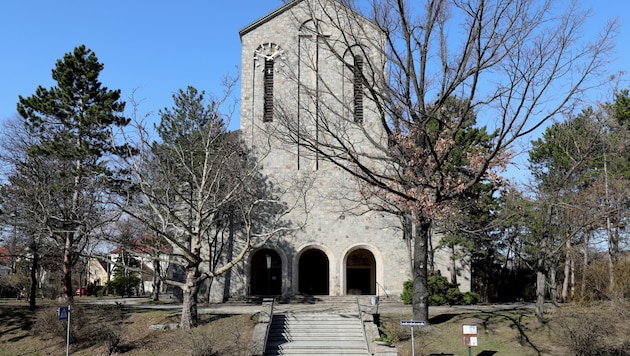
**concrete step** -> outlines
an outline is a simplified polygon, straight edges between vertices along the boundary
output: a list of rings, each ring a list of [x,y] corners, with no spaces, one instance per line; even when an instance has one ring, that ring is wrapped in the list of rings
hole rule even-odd
[[[329,332],[307,331],[281,330],[283,331],[271,332],[268,339],[278,338],[295,340],[308,338],[327,339],[352,340],[356,339],[363,340],[363,335],[362,331],[343,331]]]
[[[273,356],[296,355],[353,355],[351,356],[357,355],[366,356],[369,352],[362,350],[336,349],[334,350],[308,349],[298,349],[296,350],[269,350],[265,351],[265,356]]]
[[[323,341],[324,342],[345,342],[343,343],[358,342],[364,346],[365,342],[362,335],[354,336],[328,335],[305,335],[301,336],[291,335],[284,335],[280,336],[268,337],[268,345],[277,344],[275,345],[292,342],[293,343],[310,341],[317,342]]]
[[[273,316],[266,347],[265,355],[366,355],[368,351],[361,323],[357,316],[338,314],[316,313],[292,313],[290,314],[278,314]]]
[[[281,313],[273,315],[279,317],[278,320],[282,319],[283,320],[333,320],[337,321],[350,320],[357,320],[358,313],[351,314],[349,313],[326,313],[320,312],[312,313],[302,312],[300,313]]]

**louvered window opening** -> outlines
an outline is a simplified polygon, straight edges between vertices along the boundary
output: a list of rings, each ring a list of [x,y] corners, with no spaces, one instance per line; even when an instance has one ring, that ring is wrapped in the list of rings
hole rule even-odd
[[[274,75],[274,60],[265,60],[264,77],[264,97],[263,120],[265,122],[271,122],[273,119],[273,97]]]

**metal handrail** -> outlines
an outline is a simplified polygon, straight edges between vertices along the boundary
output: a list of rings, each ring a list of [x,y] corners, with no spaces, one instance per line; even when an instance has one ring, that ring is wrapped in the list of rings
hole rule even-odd
[[[359,297],[356,297],[356,301],[358,310],[358,316],[361,323],[362,331],[364,339],[364,341],[367,347],[368,352],[368,356],[372,354],[370,350],[370,344],[368,341],[364,323],[362,315],[363,312],[359,301]]]
[[[264,338],[264,349],[266,349],[268,341],[271,325],[273,321],[273,317],[275,304],[275,298],[273,298],[271,302],[271,304],[269,314],[269,320],[266,327],[266,330]],[[263,300],[263,305],[264,303],[264,298]],[[264,355],[264,351],[263,349],[263,353]]]
[[[387,291],[384,287],[385,286],[383,286],[377,282],[375,282],[376,284],[376,286],[381,288],[384,293],[384,295],[388,298],[390,298],[389,292],[388,294]],[[376,294],[378,297],[378,288],[377,288],[377,292]]]

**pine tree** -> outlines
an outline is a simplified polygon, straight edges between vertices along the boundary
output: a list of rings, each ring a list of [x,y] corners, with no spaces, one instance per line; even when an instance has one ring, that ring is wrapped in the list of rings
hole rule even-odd
[[[72,269],[81,248],[95,226],[102,218],[102,183],[114,173],[108,165],[108,158],[123,151],[111,143],[111,128],[126,126],[130,121],[123,116],[125,103],[120,100],[120,90],[110,90],[102,85],[98,78],[104,67],[93,52],[82,44],[56,62],[51,74],[57,85],[49,89],[39,86],[34,94],[26,98],[20,96],[17,108],[29,133],[37,138],[37,142],[29,150],[29,155],[43,157],[56,166],[54,181],[49,187],[52,202],[48,209],[47,224],[54,238],[64,246],[64,296],[68,301],[72,301]]]

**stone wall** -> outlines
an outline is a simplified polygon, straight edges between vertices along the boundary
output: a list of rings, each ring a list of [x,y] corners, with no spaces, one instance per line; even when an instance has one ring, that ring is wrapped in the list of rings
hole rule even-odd
[[[315,249],[324,253],[328,261],[328,295],[342,295],[353,293],[349,290],[348,259],[354,251],[370,251],[374,264],[369,267],[373,294],[398,298],[402,291],[403,282],[411,278],[409,247],[403,236],[398,218],[385,213],[370,211],[361,202],[360,185],[349,173],[312,153],[300,149],[294,133],[286,127],[297,124],[305,135],[314,136],[315,127],[323,123],[337,126],[341,132],[347,133],[359,150],[367,155],[381,148],[379,142],[386,146],[374,105],[366,98],[363,123],[359,126],[352,122],[351,111],[343,99],[348,91],[348,78],[340,58],[348,50],[339,28],[352,32],[373,63],[382,63],[380,50],[371,50],[369,46],[382,45],[382,37],[371,23],[333,1],[320,0],[291,2],[242,30],[241,133],[246,143],[261,157],[264,174],[278,187],[285,190],[288,205],[296,204],[289,217],[295,229],[286,236],[270,240],[263,248],[277,252],[281,262],[282,294],[288,296],[299,294],[301,266],[300,259],[304,252]],[[263,47],[281,48],[282,53],[274,58],[274,106],[276,111],[273,122],[263,122],[264,67],[254,54]],[[233,296],[246,295],[251,284],[253,250],[248,259],[232,272],[230,289]],[[308,26],[312,26],[311,18],[320,18],[326,37],[314,42],[305,40]],[[444,275],[448,275],[448,254],[437,253],[435,262]],[[469,290],[469,273],[462,268],[462,290]],[[326,12],[348,15],[339,17],[339,23],[329,23]],[[216,280],[217,296],[224,285],[224,279]],[[307,188],[307,192],[303,200],[297,192]],[[370,74],[373,80],[379,80],[379,75]],[[326,140],[326,134],[317,139]],[[364,256],[355,254],[353,258]]]

